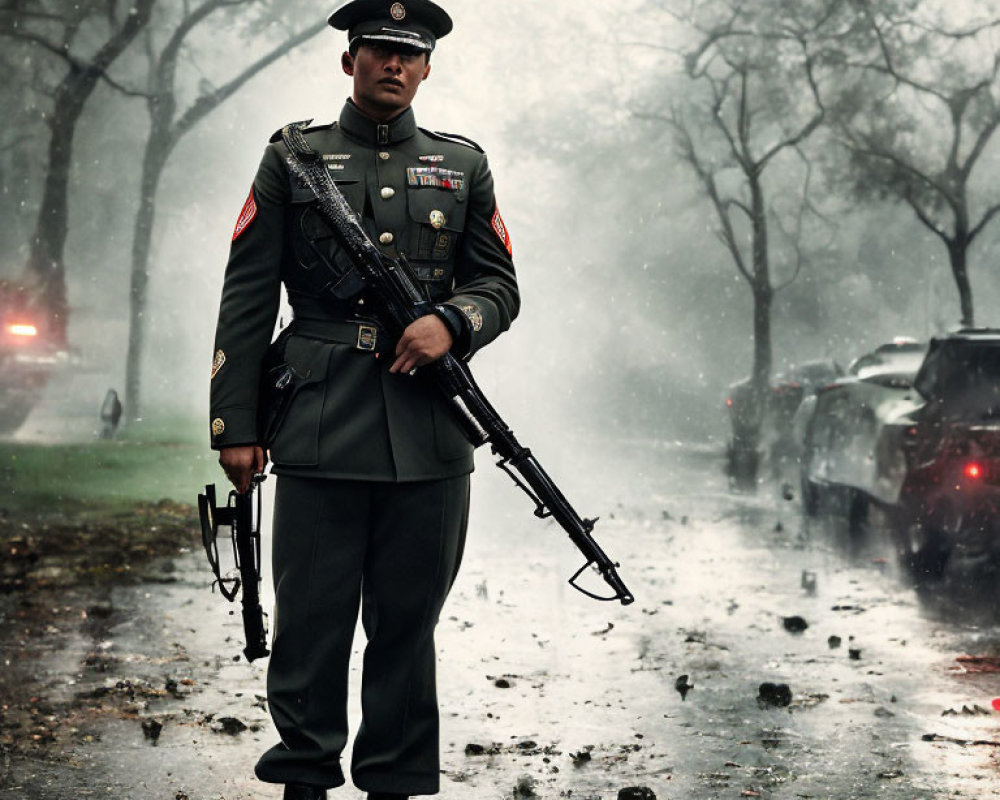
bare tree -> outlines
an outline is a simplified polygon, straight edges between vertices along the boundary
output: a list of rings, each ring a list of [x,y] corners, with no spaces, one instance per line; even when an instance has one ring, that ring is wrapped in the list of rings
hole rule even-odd
[[[961,27],[949,26],[918,0],[851,0],[851,7],[863,25],[854,37],[829,42],[832,48],[824,56],[825,63],[841,75],[835,91],[828,91],[830,118],[848,152],[850,186],[859,198],[895,199],[908,205],[922,224],[943,242],[958,292],[962,326],[974,325],[974,301],[969,275],[969,249],[1000,212],[1000,192],[980,176],[986,168],[984,157],[1000,124],[998,34],[1000,15],[980,17]],[[979,8],[982,15],[989,3]]]
[[[753,401],[742,447],[756,451],[772,367],[772,310],[775,294],[796,279],[803,262],[801,239],[803,220],[810,207],[811,168],[802,146],[822,125],[826,114],[820,99],[811,42],[840,5],[836,0],[803,3],[723,0],[694,4],[687,13],[672,12],[696,33],[697,45],[682,55],[693,92],[666,112],[642,114],[666,122],[673,131],[678,154],[698,178],[718,221],[717,235],[753,296],[753,357],[751,379]],[[771,235],[773,222],[792,246],[786,274],[776,279],[773,264],[777,247]],[[797,197],[790,210],[769,199],[772,189],[775,197]],[[797,175],[798,186],[789,185],[788,175]]]
[[[127,359],[125,408],[129,419],[137,419],[140,414],[141,373],[152,237],[155,221],[157,189],[169,157],[182,137],[251,79],[293,49],[327,27],[323,19],[297,31],[280,28],[279,41],[260,57],[241,66],[233,76],[216,85],[188,70],[184,77],[181,66],[192,63],[191,37],[203,24],[211,22],[228,9],[238,9],[244,15],[266,4],[255,0],[204,0],[198,5],[184,4],[164,45],[157,51],[151,35],[147,38],[147,55],[150,63],[148,87],[144,93],[150,120],[150,128],[143,155],[140,200],[134,223],[131,271],[129,346]],[[181,108],[181,90],[185,87],[185,76],[188,83],[198,84],[198,96],[185,108]],[[249,25],[251,35],[260,26]],[[289,8],[279,10],[286,16]]]
[[[111,0],[85,0],[71,4],[38,0],[20,0],[0,6],[0,37],[31,45],[62,62],[65,68],[61,78],[50,90],[51,108],[46,117],[50,134],[42,198],[25,268],[25,282],[29,284],[35,301],[50,317],[53,337],[65,340],[68,320],[68,308],[65,279],[65,247],[68,230],[68,188],[76,127],[89,99],[100,82],[117,85],[108,71],[149,22],[155,0],[136,0],[122,4]]]

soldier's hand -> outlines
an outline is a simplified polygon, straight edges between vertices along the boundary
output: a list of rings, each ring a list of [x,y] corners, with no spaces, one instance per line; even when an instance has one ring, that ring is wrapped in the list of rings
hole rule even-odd
[[[395,350],[396,358],[389,371],[393,373],[404,372],[408,373],[420,366],[436,361],[449,351],[453,343],[452,335],[442,320],[434,315],[427,315],[416,320],[404,330]]]
[[[253,475],[262,473],[266,464],[266,460],[263,449],[258,446],[235,446],[222,449],[219,456],[219,463],[230,481],[240,493],[246,493],[250,487]]]

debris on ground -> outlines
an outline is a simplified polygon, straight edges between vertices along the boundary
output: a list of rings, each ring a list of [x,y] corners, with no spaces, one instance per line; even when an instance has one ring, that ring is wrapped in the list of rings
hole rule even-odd
[[[689,682],[689,676],[685,674],[678,677],[675,682],[675,689],[681,694],[682,701],[686,699],[687,693],[693,688],[693,684]]]
[[[227,716],[215,720],[212,725],[212,730],[232,736],[237,735],[251,728],[248,725],[238,718]]]
[[[758,704],[762,707],[786,707],[790,705],[792,701],[792,693],[790,687],[786,684],[777,684],[766,682],[759,685],[758,696]]]
[[[955,659],[964,671],[970,673],[980,673],[991,674],[1000,673],[1000,657],[996,656],[974,656],[967,655],[960,656]]]
[[[617,800],[656,800],[656,796],[651,788],[642,786],[635,787],[627,787],[619,790]]]
[[[956,716],[960,715],[967,716],[993,716],[993,711],[984,708],[977,704],[970,706],[965,704],[959,709],[947,709],[942,712],[941,716]]]
[[[1000,748],[1000,741],[988,740],[968,740],[942,735],[932,733],[922,735],[921,740],[927,742],[940,742],[956,744],[962,746],[984,746]]]
[[[801,633],[808,629],[809,625],[803,617],[799,616],[783,617],[783,625],[786,631],[793,633]]]
[[[523,774],[518,777],[513,790],[514,798],[531,798],[537,796],[535,789],[537,782],[533,776],[527,774]]]
[[[155,719],[144,719],[141,724],[142,731],[145,739],[149,740],[155,746],[163,729],[163,724],[159,721]]]

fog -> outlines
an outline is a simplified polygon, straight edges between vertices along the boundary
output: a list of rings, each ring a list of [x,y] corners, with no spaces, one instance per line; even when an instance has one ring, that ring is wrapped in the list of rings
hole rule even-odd
[[[564,2],[454,0],[448,4],[456,29],[434,52],[431,75],[415,100],[418,125],[472,137],[489,153],[501,209],[511,232],[524,303],[514,328],[474,361],[479,381],[516,428],[539,434],[558,419],[573,434],[603,433],[720,441],[726,435],[719,405],[726,385],[747,375],[752,355],[752,295],[716,236],[717,220],[687,165],[676,155],[667,126],[640,117],[640,112],[662,109],[689,90],[676,56],[650,45],[687,46],[682,29],[653,3],[630,0],[613,6]],[[158,196],[144,375],[144,420],[205,418],[213,332],[230,234],[269,135],[291,120],[333,121],[351,88],[339,65],[343,34],[325,31],[250,82],[183,140],[170,158]],[[775,371],[802,360],[831,357],[843,363],[895,335],[925,337],[955,327],[960,315],[944,248],[905,208],[877,202],[866,209],[834,204],[835,229],[790,287],[777,296],[774,311]],[[122,388],[127,337],[128,271],[140,152],[137,133],[149,125],[139,100],[122,99],[106,89],[78,130],[67,259],[72,343],[82,354],[85,368],[50,391],[48,406],[65,417],[74,407],[92,415],[108,385]],[[972,250],[971,270],[980,324],[996,323],[998,230],[988,229]],[[201,40],[197,67],[204,75],[223,74],[247,46],[226,29]],[[29,230],[39,188],[26,183],[13,189],[25,194],[18,229]],[[5,257],[6,269],[23,262],[24,245]],[[986,156],[995,165],[995,146]]]

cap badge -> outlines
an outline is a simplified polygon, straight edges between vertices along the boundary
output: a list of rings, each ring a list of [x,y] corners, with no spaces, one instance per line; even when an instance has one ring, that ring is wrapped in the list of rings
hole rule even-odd
[[[398,22],[404,20],[406,16],[406,10],[404,5],[400,2],[394,2],[390,8],[390,12],[392,19]]]
[[[435,230],[439,230],[444,227],[446,220],[445,214],[439,210],[435,210],[430,213],[429,217],[430,223]]]

